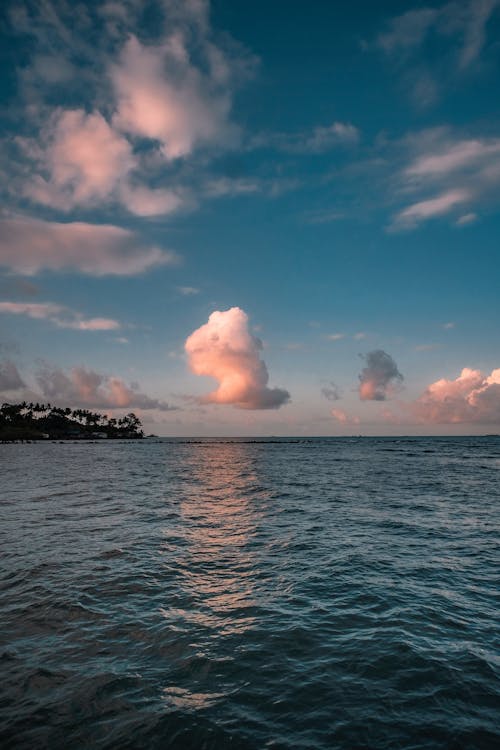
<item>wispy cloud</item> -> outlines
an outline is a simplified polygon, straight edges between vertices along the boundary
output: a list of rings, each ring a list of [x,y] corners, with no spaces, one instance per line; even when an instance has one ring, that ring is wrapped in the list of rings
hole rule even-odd
[[[484,137],[464,137],[447,127],[439,127],[410,134],[399,145],[399,149],[406,153],[406,161],[394,181],[400,196],[419,198],[400,210],[393,218],[391,229],[413,229],[429,219],[449,215],[457,226],[464,226],[477,220],[477,210],[483,207],[488,208],[498,203],[500,184],[500,138]]]
[[[431,153],[424,153],[420,155],[406,168],[405,173],[409,178],[432,178],[446,177],[454,173],[470,170],[476,171],[482,167],[488,166],[492,158],[500,158],[500,139],[465,139],[454,141],[446,138],[446,130],[437,130],[434,149]],[[432,130],[429,134],[432,136]]]
[[[26,303],[7,301],[0,301],[0,313],[15,315],[23,315],[33,319],[42,320],[46,320],[60,328],[66,328],[84,331],[107,331],[120,329],[121,325],[118,321],[112,319],[99,317],[87,318],[80,313],[63,306],[51,303]]]
[[[178,263],[178,255],[153,246],[144,246],[135,232],[112,225],[98,225],[80,222],[61,223],[23,217],[0,218],[0,265],[17,273],[30,276],[42,270],[79,272],[95,276],[113,275],[124,276],[137,275],[157,266]]]
[[[471,199],[471,195],[468,191],[461,189],[456,189],[445,192],[439,195],[413,204],[404,209],[395,216],[392,225],[392,229],[410,229],[414,228],[423,222],[429,219],[447,214],[459,204],[466,202]]]
[[[467,226],[476,222],[478,218],[477,214],[473,212],[470,212],[459,217],[456,222],[456,226]]]
[[[326,334],[325,338],[330,341],[336,341],[341,340],[346,337],[344,333],[333,333],[331,334]]]
[[[417,104],[425,106],[434,103],[438,97],[439,88],[448,85],[451,78],[471,67],[480,57],[488,41],[488,24],[500,5],[500,0],[454,0],[438,7],[426,7],[414,8],[390,19],[375,41],[375,45],[391,58],[398,60],[406,90]],[[432,44],[437,37],[440,51],[439,64],[433,65]],[[423,52],[429,52],[430,47],[431,53],[424,56]],[[424,62],[425,57],[430,62]]]
[[[335,121],[327,125],[318,125],[306,130],[295,132],[279,132],[261,133],[252,137],[246,146],[251,149],[270,148],[285,152],[300,154],[321,154],[331,150],[355,145],[359,143],[361,136],[361,131],[354,124],[347,122]]]

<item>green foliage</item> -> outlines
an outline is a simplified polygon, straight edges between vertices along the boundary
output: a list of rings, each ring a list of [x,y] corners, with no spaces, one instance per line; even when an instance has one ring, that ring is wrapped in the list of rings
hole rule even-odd
[[[144,435],[141,422],[137,416],[132,412],[120,419],[83,409],[76,409],[56,407],[49,404],[29,403],[23,402],[19,404],[3,403],[0,409],[0,440],[30,440],[51,438],[56,439],[90,439],[104,437],[114,439],[141,439]]]

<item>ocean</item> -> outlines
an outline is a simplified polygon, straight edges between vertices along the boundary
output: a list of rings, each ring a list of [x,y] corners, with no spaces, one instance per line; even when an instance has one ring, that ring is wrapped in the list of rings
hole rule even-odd
[[[180,439],[0,445],[1,524],[0,529],[0,747],[33,749],[86,748],[210,750],[458,749],[500,748],[499,559],[500,437],[462,438]]]

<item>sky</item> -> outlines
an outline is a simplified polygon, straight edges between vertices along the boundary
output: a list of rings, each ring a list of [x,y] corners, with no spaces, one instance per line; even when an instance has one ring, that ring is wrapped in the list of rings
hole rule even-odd
[[[147,433],[170,436],[488,434],[500,431],[500,96],[500,0],[452,0],[448,2],[272,2],[229,0],[84,0],[18,0],[2,3],[0,22],[2,68],[0,130],[0,401],[28,400],[91,409],[119,416],[132,410],[140,416]]]

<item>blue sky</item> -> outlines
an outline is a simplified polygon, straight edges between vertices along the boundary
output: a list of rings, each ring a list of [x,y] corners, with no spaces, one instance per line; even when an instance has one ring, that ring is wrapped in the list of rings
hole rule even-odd
[[[34,399],[117,412],[137,410],[149,431],[166,435],[462,434],[492,432],[500,429],[499,264],[500,127],[498,94],[500,2],[489,0],[440,3],[255,3],[184,1],[71,3],[48,1],[4,3],[2,14],[3,56],[1,161],[3,201],[0,216],[0,396],[3,400]]]

